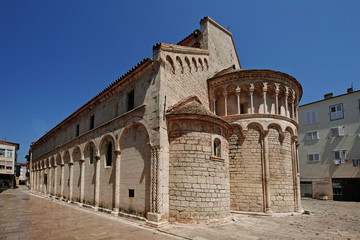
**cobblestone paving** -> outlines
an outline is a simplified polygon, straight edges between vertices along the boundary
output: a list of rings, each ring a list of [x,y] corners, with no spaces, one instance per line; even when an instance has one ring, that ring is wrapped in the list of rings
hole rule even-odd
[[[27,194],[28,190],[25,190],[24,185],[17,189],[10,189],[0,193],[0,239],[19,239],[23,240],[30,239],[38,240],[45,239],[61,239],[65,240],[80,239],[88,240],[97,239],[107,240],[114,239],[177,239],[159,232],[139,226],[139,224],[144,225],[143,220],[140,223],[127,221],[119,217],[105,216],[109,214],[102,213],[98,213],[70,206],[68,204],[51,201],[50,200]]]
[[[302,199],[302,205],[304,209],[310,212],[310,215],[280,216],[273,216],[233,215],[231,223],[208,226],[196,227],[174,226],[168,226],[164,229],[176,234],[193,239],[287,239],[360,239],[360,202],[347,202],[325,201],[310,199]]]
[[[158,231],[146,228],[143,221],[129,221],[125,219],[76,207],[65,203],[60,203],[28,194],[29,191],[22,187],[18,189],[11,189],[0,193],[0,239],[90,239],[139,239],[143,240],[152,239],[193,239],[197,240],[208,239],[337,239],[360,239],[360,202],[346,202],[324,201],[309,199],[302,199],[303,208],[311,213],[310,215],[278,216],[233,215],[228,223],[203,226],[168,225]]]

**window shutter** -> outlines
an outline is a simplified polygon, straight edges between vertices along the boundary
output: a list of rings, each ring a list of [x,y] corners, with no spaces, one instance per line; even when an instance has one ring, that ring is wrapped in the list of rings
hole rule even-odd
[[[345,135],[344,128],[346,127],[342,126],[339,126],[338,129],[338,136],[344,136]]]
[[[311,123],[311,112],[306,112],[306,123],[307,125]]]
[[[310,122],[315,123],[317,122],[317,116],[316,111],[312,111],[311,113],[312,117],[311,115],[312,120],[311,118],[312,121]]]

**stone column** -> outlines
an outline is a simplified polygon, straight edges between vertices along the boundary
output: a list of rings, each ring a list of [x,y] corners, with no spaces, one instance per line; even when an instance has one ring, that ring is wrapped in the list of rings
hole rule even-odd
[[[42,195],[43,193],[43,168],[41,165],[40,169],[39,173],[40,172],[39,176],[40,174],[39,178],[40,176],[39,184],[40,182],[40,190],[39,190]]]
[[[288,101],[288,89],[286,86],[285,99],[285,116],[288,117],[289,117]]]
[[[113,211],[113,212],[116,216],[119,212],[120,204],[120,168],[121,154],[120,150],[115,150],[114,152],[116,157],[115,164],[115,190],[114,194],[115,196],[115,205]]]
[[[297,150],[297,146],[298,140],[297,136],[294,136],[292,137],[291,146],[292,164],[293,173],[294,199],[294,211],[297,212],[301,212],[301,206],[300,201],[301,203],[300,184],[299,171]]]
[[[266,96],[267,90],[267,83],[264,83],[263,91],[263,95],[264,109],[264,113],[266,114],[268,113],[267,108]]]
[[[239,116],[241,113],[241,107],[240,98],[241,88],[239,87],[236,88],[237,101],[237,105],[238,109],[237,107],[238,113]]]
[[[64,186],[65,182],[63,181],[65,181],[64,176],[64,163],[62,163],[60,164],[61,168],[61,182],[60,197],[62,199],[64,199]]]
[[[291,108],[292,114],[292,119],[295,120],[295,116],[294,113],[295,115],[294,106],[295,97],[293,95],[291,103],[292,104]]]
[[[252,84],[250,84],[250,94],[251,100],[250,98],[251,102],[251,114],[255,113],[254,112],[254,104],[253,99],[254,85]]]
[[[72,202],[73,200],[73,162],[69,162],[69,198],[68,202]]]
[[[52,195],[52,185],[51,187],[52,181],[52,167],[50,163],[49,164],[48,170],[47,189],[48,187],[47,191],[48,195]]]
[[[161,173],[161,168],[162,160],[161,156],[160,147],[158,146],[155,146],[151,147],[151,199],[150,212],[147,213],[147,219],[151,222],[150,226],[159,226],[160,224],[161,218],[162,202],[161,185],[162,187],[161,178],[162,178]]]
[[[80,159],[81,168],[81,172],[80,175],[81,173],[80,186],[80,203],[83,204],[84,202],[84,190],[85,174],[85,159]]]
[[[100,158],[101,160],[100,156],[96,156],[96,165],[95,182],[95,209],[97,210],[99,206],[100,194]]]
[[[265,212],[268,213],[272,213],[271,209],[271,205],[270,186],[270,172],[268,151],[268,137],[267,137],[269,132],[268,130],[264,130],[261,134],[262,139],[263,151],[263,157],[264,175],[265,199]]]
[[[57,165],[55,162],[54,167],[54,182],[53,195],[56,196],[57,194]]]
[[[299,107],[297,102],[296,106],[297,104],[296,109],[296,121],[298,124],[298,119]]]
[[[275,109],[276,107],[275,112],[278,116],[280,114],[279,111],[279,104],[278,100],[279,90],[279,86],[280,85],[276,84],[275,93],[276,93],[276,97],[275,101],[276,99],[275,104],[276,104]]]
[[[224,91],[223,94],[224,98],[225,112],[225,116],[227,116],[228,115],[227,110],[227,99],[228,101],[227,97],[228,97],[227,91]]]

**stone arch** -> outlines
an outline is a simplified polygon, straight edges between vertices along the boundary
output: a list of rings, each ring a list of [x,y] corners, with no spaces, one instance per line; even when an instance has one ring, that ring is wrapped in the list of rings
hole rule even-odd
[[[63,168],[64,174],[64,176],[63,181],[64,179],[63,185],[64,185],[63,189],[64,197],[65,199],[69,199],[70,187],[70,163],[72,163],[72,159],[69,150],[65,150],[63,154],[64,170]]]
[[[285,132],[289,132],[291,136],[291,137],[295,136],[295,133],[293,129],[289,126],[288,125],[285,129]]]
[[[63,163],[61,154],[59,153],[57,153],[56,157],[56,161],[57,165],[61,165]]]
[[[170,70],[174,75],[175,71],[175,67],[174,63],[172,59],[168,54],[166,57],[166,65],[169,71]]]
[[[150,211],[150,168],[151,161],[150,156],[151,150],[149,142],[150,141],[147,128],[141,122],[134,122],[130,124],[123,130],[119,139],[119,143],[121,152],[120,177],[120,208],[122,211],[138,215],[145,216],[148,211]],[[130,195],[131,191],[134,194],[132,198]]]
[[[100,157],[104,159],[102,160],[106,161],[109,156],[109,162],[111,159],[111,163],[114,163],[114,156],[113,152],[116,150],[118,150],[116,138],[115,138],[114,134],[108,133],[102,137],[100,141],[99,146]],[[108,148],[110,145],[112,149],[111,156],[107,155],[110,154]],[[104,162],[104,166],[109,166],[111,165],[107,165],[106,162]]]
[[[77,145],[72,150],[73,167],[73,171],[72,192],[73,192],[72,199],[73,201],[80,202],[80,195],[81,175],[81,160],[83,159],[82,154],[81,148]]]
[[[276,123],[271,123],[267,126],[267,130],[270,130],[270,128],[273,128],[277,130],[279,134],[279,138],[281,142],[283,141],[284,137],[284,133],[280,125]]]
[[[249,130],[250,128],[254,128],[254,127],[256,128],[261,132],[265,131],[264,130],[264,128],[262,124],[258,122],[251,122],[247,124],[246,129]]]
[[[216,102],[215,100],[216,111],[216,115],[220,116],[224,116],[225,114],[225,99],[223,94],[224,90],[221,86],[214,91]]]
[[[182,61],[180,57],[178,56],[176,56],[177,68],[179,68],[181,71],[181,73],[184,73],[184,69]]]
[[[85,162],[85,170],[86,170],[84,178],[84,202],[88,204],[93,205],[95,204],[95,194],[96,172],[96,159],[97,153],[96,144],[94,140],[93,139],[89,139],[86,143],[84,147],[84,153],[83,151]]]
[[[227,93],[227,111],[228,115],[236,115],[238,112],[237,101],[236,88],[237,88],[235,84],[229,84],[226,89]]]
[[[192,63],[194,66],[195,71],[198,71],[198,68],[197,63],[195,59],[196,58],[192,58]]]
[[[127,128],[128,127],[132,124],[142,124],[145,128],[147,131],[149,137],[149,141],[150,143],[154,141],[153,136],[150,131],[151,128],[149,124],[140,116],[133,116],[128,119],[127,119],[123,125],[119,135],[120,135],[119,140],[119,144],[121,143],[121,139],[123,135],[123,133]]]
[[[189,59],[186,55],[185,60],[186,64],[188,68],[189,72],[191,72],[191,64]]]
[[[286,116],[285,109],[286,111],[285,104],[285,98],[286,90],[285,86],[281,85],[279,85],[278,103],[278,111],[279,115]]]

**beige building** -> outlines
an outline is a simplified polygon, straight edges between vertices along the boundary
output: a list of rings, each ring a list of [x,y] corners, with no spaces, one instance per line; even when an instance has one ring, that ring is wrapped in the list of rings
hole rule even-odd
[[[19,148],[19,144],[5,141],[0,141],[0,188],[4,188],[15,187],[15,167],[17,154],[16,152]]]
[[[145,59],[56,126],[32,145],[30,153],[31,159],[31,185],[34,193],[42,194],[117,214],[127,214],[144,217],[150,225],[159,225],[165,222],[206,222],[227,219],[231,212],[257,212],[265,214],[297,212],[301,211],[297,155],[298,104],[302,94],[301,85],[292,77],[284,73],[270,70],[243,70],[230,32],[208,17],[200,20],[200,28],[177,44],[158,43],[153,48],[153,59]]]
[[[323,100],[318,101],[301,106],[299,112],[299,150],[301,181],[301,192],[303,196],[310,196],[317,198],[325,196],[329,199],[342,200],[360,201],[360,95],[360,91],[354,91],[350,87],[346,94],[335,96],[331,93],[325,95]]]

